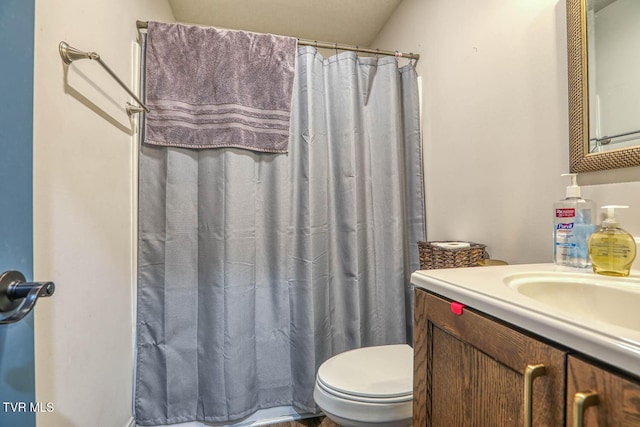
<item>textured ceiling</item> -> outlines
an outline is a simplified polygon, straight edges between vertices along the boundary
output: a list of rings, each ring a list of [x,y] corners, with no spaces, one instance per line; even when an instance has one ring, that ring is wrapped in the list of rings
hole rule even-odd
[[[169,0],[176,19],[180,22],[265,33],[284,35],[306,39],[364,46],[369,46],[395,9],[401,0],[185,0]]]

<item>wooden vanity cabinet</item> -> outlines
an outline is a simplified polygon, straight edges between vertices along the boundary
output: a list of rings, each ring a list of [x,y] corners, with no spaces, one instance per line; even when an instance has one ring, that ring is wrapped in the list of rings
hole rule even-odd
[[[565,425],[565,371],[566,353],[543,342],[515,330],[507,325],[467,308],[463,308],[461,315],[453,314],[451,302],[416,287],[415,300],[414,349],[414,401],[413,426],[447,427],[478,426],[506,427],[523,426],[527,418],[534,427]],[[526,413],[525,394],[530,396],[530,416]],[[524,391],[530,387],[530,392]]]
[[[451,302],[417,287],[415,297],[414,348],[414,390],[413,423],[414,427],[433,426],[531,426],[640,427],[640,379],[618,373],[607,367],[539,340],[497,320],[468,308],[456,311]],[[533,374],[531,392],[527,393],[527,366],[544,365],[543,374]],[[526,413],[525,394],[530,395],[530,418]],[[582,398],[582,408],[576,404],[576,394]]]
[[[625,427],[640,426],[640,381],[634,381],[604,369],[597,365],[570,354],[568,358],[567,371],[567,425],[574,425],[574,419],[582,414],[582,424],[576,423],[585,427],[606,426]],[[577,393],[584,393],[583,398],[592,393],[597,396],[594,401],[583,404],[583,411],[576,407],[575,398]]]

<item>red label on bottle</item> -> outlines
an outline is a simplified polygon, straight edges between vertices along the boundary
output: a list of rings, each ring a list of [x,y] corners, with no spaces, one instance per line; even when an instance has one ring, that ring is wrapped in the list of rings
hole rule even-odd
[[[559,208],[555,210],[555,214],[557,218],[562,218],[575,217],[575,208]]]

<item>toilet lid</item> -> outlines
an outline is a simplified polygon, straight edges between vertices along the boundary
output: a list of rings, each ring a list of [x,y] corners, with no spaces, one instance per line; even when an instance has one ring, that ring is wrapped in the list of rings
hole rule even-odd
[[[365,397],[380,398],[408,396],[412,394],[413,384],[413,349],[405,344],[361,348],[345,352],[337,355],[324,362],[319,369],[316,379],[325,387],[346,394]]]

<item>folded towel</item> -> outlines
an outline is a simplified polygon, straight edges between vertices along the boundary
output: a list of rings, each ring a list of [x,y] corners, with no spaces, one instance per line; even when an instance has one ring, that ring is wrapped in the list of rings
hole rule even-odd
[[[287,152],[289,133],[291,102],[297,42],[296,38],[187,25],[149,22],[147,33],[145,79],[146,103],[151,110],[145,117],[145,144],[197,148],[236,147],[262,152],[282,153]]]

